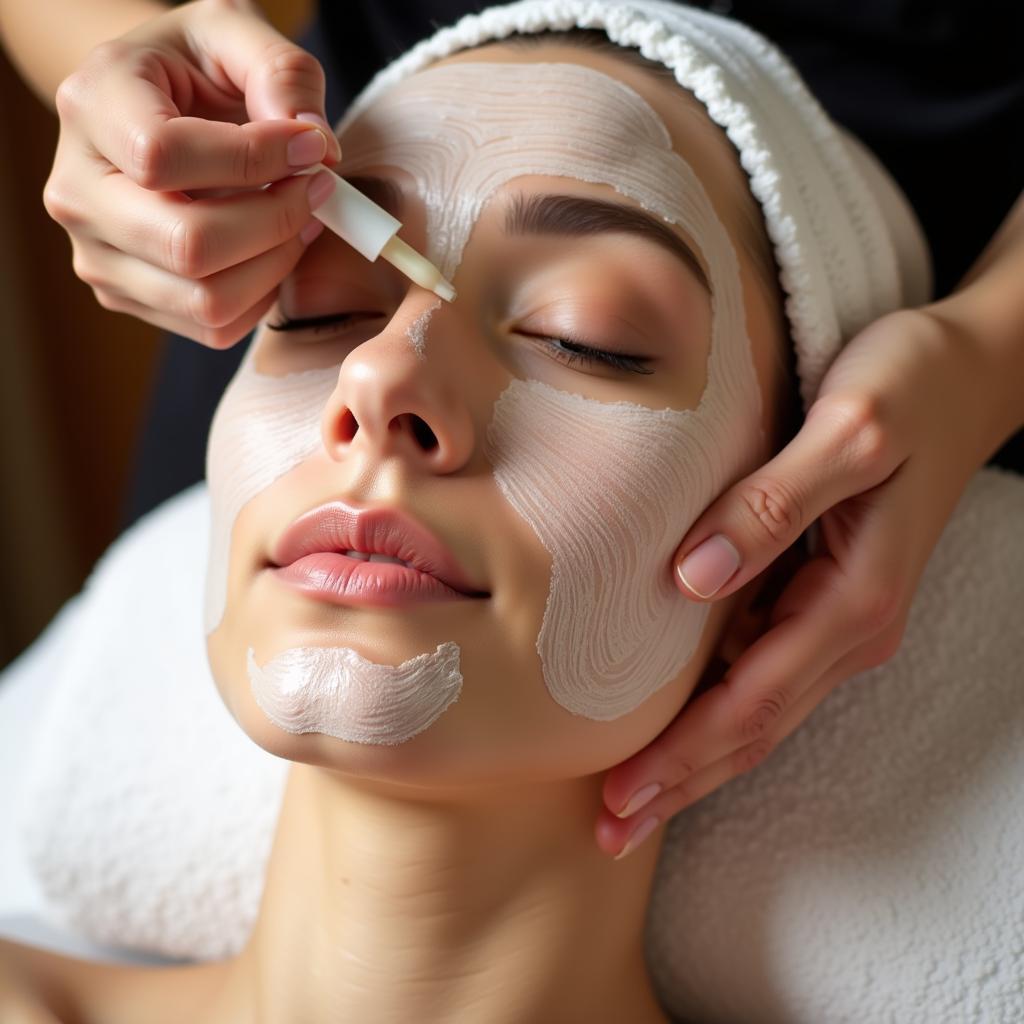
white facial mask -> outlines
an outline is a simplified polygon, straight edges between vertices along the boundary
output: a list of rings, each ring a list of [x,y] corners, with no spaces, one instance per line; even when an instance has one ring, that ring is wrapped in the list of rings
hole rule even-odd
[[[537,648],[551,697],[573,713],[601,721],[625,715],[679,673],[695,651],[709,608],[684,600],[671,580],[671,557],[679,540],[710,500],[751,466],[762,446],[761,399],[747,334],[737,256],[695,172],[675,153],[661,117],[634,90],[605,74],[574,64],[464,63],[429,69],[394,86],[348,123],[345,138],[349,173],[380,166],[396,166],[412,176],[427,208],[428,255],[449,278],[454,273],[474,222],[497,187],[530,173],[604,183],[685,230],[701,249],[713,291],[712,337],[705,392],[696,411],[654,410],[629,403],[599,403],[532,381],[516,381],[500,396],[488,434],[488,451],[501,492],[532,527],[552,557],[552,581]]]
[[[264,665],[257,666],[252,647],[247,653],[247,667],[255,700],[275,725],[292,734],[319,733],[356,743],[379,745],[399,745],[429,727],[458,697],[462,687],[459,646],[452,641],[439,645],[434,652],[421,654],[394,667],[370,662],[350,648],[295,648],[285,650]]]
[[[541,174],[607,184],[690,233],[704,256],[714,295],[712,337],[705,392],[696,411],[655,410],[628,403],[597,403],[533,382],[514,382],[498,399],[487,448],[501,490],[552,555],[552,580],[538,647],[546,684],[553,698],[570,711],[596,720],[626,714],[681,671],[696,647],[708,608],[683,600],[670,580],[670,557],[679,538],[714,496],[749,467],[760,448],[761,400],[751,358],[735,251],[694,172],[675,152],[662,120],[636,92],[608,76],[574,64],[458,64],[428,70],[394,87],[353,120],[346,134],[347,172],[391,165],[412,174],[427,210],[428,254],[449,278],[454,273],[475,220],[496,188],[517,176]],[[325,394],[318,404],[300,397],[299,373],[286,403],[275,386],[290,378],[270,379],[265,392],[251,382],[226,402],[230,419],[234,402],[254,391],[274,406],[284,444],[254,446],[266,463],[257,473],[238,466],[230,496],[214,502],[230,520],[215,535],[228,540],[234,516],[253,495],[315,450]],[[331,649],[302,649],[288,663],[307,665],[302,651]]]
[[[220,401],[209,433],[206,470],[211,502],[211,528],[203,626],[207,635],[215,630],[223,617],[227,588],[231,534],[239,512],[254,497],[318,449],[322,443],[320,423],[324,406],[337,385],[338,373],[333,367],[275,377],[258,373],[253,366],[253,348],[249,349]]]

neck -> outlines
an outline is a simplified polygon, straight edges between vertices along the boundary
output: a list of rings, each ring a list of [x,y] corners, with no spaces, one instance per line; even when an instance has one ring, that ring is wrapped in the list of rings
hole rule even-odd
[[[257,924],[243,953],[230,964],[216,1017],[265,1022],[346,1020],[480,1022],[665,1021],[653,995],[643,959],[644,916],[659,844],[651,841],[630,857],[615,862],[599,851],[592,837],[600,797],[600,776],[499,790],[472,801],[434,801],[298,763],[290,771]]]

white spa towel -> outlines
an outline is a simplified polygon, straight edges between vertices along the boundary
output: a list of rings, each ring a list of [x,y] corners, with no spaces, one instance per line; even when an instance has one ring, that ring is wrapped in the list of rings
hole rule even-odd
[[[255,914],[288,764],[257,747],[236,725],[220,699],[207,665],[201,615],[209,516],[206,488],[200,484],[167,502],[122,536],[101,559],[80,598],[76,619],[60,640],[65,650],[36,734],[15,816],[23,836],[26,857],[54,911],[53,920],[111,947],[121,945],[177,957],[219,958],[237,949]]]
[[[1024,479],[989,468],[975,477],[935,551],[912,609],[902,650],[888,664],[845,684],[763,765],[673,821],[658,871],[648,932],[650,963],[662,1000],[674,1015],[706,1024],[959,1024],[1020,1024],[1024,1019],[1024,641],[1020,612],[1024,590]],[[73,630],[62,630],[58,677],[38,682],[50,691],[20,790],[22,851],[52,907],[53,920],[100,943],[197,958],[217,958],[240,948],[254,919],[287,765],[249,742],[221,704],[205,662],[200,617],[207,507],[206,491],[199,486],[163,506],[120,539],[100,563],[78,604]],[[158,572],[163,590],[148,584]]]

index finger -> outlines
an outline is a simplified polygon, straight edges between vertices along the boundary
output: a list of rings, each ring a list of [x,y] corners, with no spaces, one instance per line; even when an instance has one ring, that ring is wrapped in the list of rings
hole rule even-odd
[[[315,124],[296,120],[264,120],[241,125],[180,115],[171,100],[156,82],[123,71],[108,80],[106,91],[116,94],[116,98],[101,104],[103,111],[89,133],[89,141],[104,158],[145,189],[164,191],[181,191],[204,188],[257,186],[288,177],[296,170],[323,161],[330,151],[325,131]]]
[[[710,505],[692,525],[677,552],[675,574],[682,594],[693,600],[721,599],[733,594],[770,564],[825,512],[846,499],[871,490],[893,474],[907,454],[890,440],[869,397],[856,395],[821,398],[811,410],[797,434],[767,464],[731,486]]]

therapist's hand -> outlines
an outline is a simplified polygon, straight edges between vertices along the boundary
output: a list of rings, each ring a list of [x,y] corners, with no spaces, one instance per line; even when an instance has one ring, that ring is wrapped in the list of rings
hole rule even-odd
[[[322,161],[332,166],[341,158],[338,143],[324,116],[324,73],[316,59],[280,34],[243,0],[199,0],[168,11],[92,51],[79,68],[61,83],[55,96],[61,131],[54,164],[44,190],[44,206],[71,236],[75,273],[92,288],[100,304],[220,349],[244,337],[273,302],[278,287],[322,225],[310,213],[331,192],[330,175],[290,177],[297,170]]]
[[[1020,422],[1022,399],[1019,384],[1008,386],[1009,362],[1000,363],[944,310],[957,307],[938,304],[894,313],[873,323],[850,342],[832,366],[800,432],[774,459],[726,491],[694,524],[677,552],[677,581],[684,600],[719,600],[735,593],[768,566],[817,519],[818,543],[772,605],[768,628],[731,666],[724,678],[696,696],[651,744],[607,774],[595,837],[603,851],[616,855],[651,815],[663,821],[764,759],[840,682],[891,657],[900,645],[908,610],[926,562],[969,479]],[[1013,344],[1024,351],[1024,330]]]

